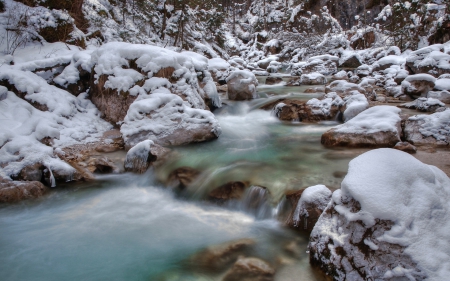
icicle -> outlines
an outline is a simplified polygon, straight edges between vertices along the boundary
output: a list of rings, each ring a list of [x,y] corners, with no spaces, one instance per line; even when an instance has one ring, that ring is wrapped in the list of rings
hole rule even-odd
[[[50,186],[53,187],[51,188],[56,187],[56,182],[54,176],[50,167],[46,167],[48,170],[50,174]]]

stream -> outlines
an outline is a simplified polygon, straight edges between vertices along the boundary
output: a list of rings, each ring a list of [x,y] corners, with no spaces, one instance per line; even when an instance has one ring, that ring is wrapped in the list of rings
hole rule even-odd
[[[225,272],[207,272],[196,269],[189,257],[208,246],[243,238],[254,239],[256,243],[250,254],[266,261],[276,268],[275,280],[318,281],[324,280],[320,274],[310,267],[307,251],[308,238],[284,227],[278,218],[286,191],[298,190],[315,184],[324,184],[333,190],[338,188],[347,170],[349,161],[366,150],[331,150],[323,148],[319,141],[322,133],[334,126],[337,122],[325,122],[317,124],[283,123],[273,116],[270,111],[262,111],[259,107],[280,97],[308,100],[322,94],[304,94],[306,87],[262,86],[258,88],[259,98],[246,102],[224,101],[225,106],[215,112],[223,131],[219,139],[215,141],[173,148],[173,156],[162,166],[138,175],[128,173],[97,176],[99,181],[59,187],[40,199],[0,206],[0,270],[3,280],[174,280],[221,280]],[[220,207],[203,200],[212,189],[231,181],[243,181],[266,188],[271,198],[264,206],[264,212],[246,209],[238,202]],[[199,179],[181,196],[161,183],[174,169],[185,166],[201,171]],[[287,244],[293,246],[295,251],[286,251]],[[123,159],[124,153],[112,155]]]

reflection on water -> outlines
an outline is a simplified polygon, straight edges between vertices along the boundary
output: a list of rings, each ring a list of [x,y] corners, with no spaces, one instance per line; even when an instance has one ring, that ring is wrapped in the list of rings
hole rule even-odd
[[[242,238],[251,238],[257,242],[249,254],[264,259],[277,269],[275,281],[298,280],[324,280],[309,265],[306,249],[308,238],[283,228],[276,218],[281,204],[277,207],[286,190],[295,190],[317,184],[324,184],[332,188],[338,188],[347,169],[348,162],[363,151],[326,150],[320,144],[321,134],[336,124],[331,122],[319,124],[283,123],[266,111],[257,108],[276,98],[285,97],[306,100],[321,94],[304,94],[301,87],[272,87],[258,92],[265,97],[248,102],[224,101],[227,106],[215,112],[224,132],[219,139],[211,142],[174,148],[174,156],[163,166],[142,175],[125,174],[101,176],[97,182],[59,188],[43,198],[18,204],[0,206],[0,270],[3,280],[221,280],[225,272],[199,272],[188,262],[193,254],[210,245]],[[230,181],[245,181],[267,189],[249,188],[242,202],[230,202],[221,208],[201,200],[212,189]],[[189,199],[178,198],[169,190],[160,185],[174,169],[183,166],[191,167],[201,171],[199,178],[188,188]],[[109,155],[119,162],[123,157],[123,153]],[[260,205],[251,207],[256,202],[251,198],[256,198]]]

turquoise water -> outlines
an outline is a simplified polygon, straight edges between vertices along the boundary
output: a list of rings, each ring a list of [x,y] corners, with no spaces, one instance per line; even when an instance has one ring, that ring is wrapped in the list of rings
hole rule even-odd
[[[306,100],[319,95],[301,93],[303,89],[299,87],[259,88],[260,99],[238,103],[225,100],[226,106],[215,113],[224,132],[217,141],[175,148],[173,155],[166,164],[142,175],[124,174],[100,176],[96,182],[61,186],[42,198],[11,205],[0,205],[0,280],[220,280],[225,272],[202,272],[195,269],[188,259],[194,254],[207,246],[243,238],[255,239],[256,243],[250,254],[263,259],[270,263],[276,270],[275,280],[323,280],[309,265],[306,249],[308,238],[284,228],[276,218],[278,205],[286,191],[299,189],[316,184],[325,184],[333,189],[338,188],[350,160],[364,151],[326,150],[320,144],[320,135],[336,123],[309,124],[280,122],[269,112],[257,108],[273,99],[285,96]],[[254,185],[265,186],[270,193],[270,198],[266,207],[271,209],[273,216],[260,218],[236,205],[216,206],[203,200],[209,191],[229,181],[247,181]],[[182,198],[161,184],[174,169],[183,165],[201,170],[201,175]],[[286,246],[294,244],[299,254],[293,255],[286,252]],[[120,159],[120,153],[113,156]]]

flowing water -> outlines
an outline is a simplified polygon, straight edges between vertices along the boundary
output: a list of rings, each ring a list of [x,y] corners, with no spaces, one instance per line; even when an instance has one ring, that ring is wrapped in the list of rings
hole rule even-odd
[[[285,192],[317,184],[325,184],[333,189],[338,188],[347,169],[349,161],[364,151],[326,150],[320,144],[320,135],[336,123],[305,124],[299,123],[282,123],[269,112],[257,109],[262,105],[280,97],[302,99],[306,100],[320,95],[303,93],[304,87],[259,87],[259,98],[250,102],[238,102],[224,101],[227,105],[215,113],[224,131],[219,139],[211,142],[174,148],[173,156],[163,165],[142,175],[124,174],[100,176],[96,182],[59,187],[45,197],[16,204],[0,206],[0,280],[220,280],[224,272],[205,272],[195,269],[190,257],[207,246],[243,238],[255,239],[256,243],[250,254],[265,260],[277,269],[275,280],[324,280],[309,266],[307,250],[307,238],[283,227],[277,218]],[[250,189],[242,202],[233,202],[220,207],[203,200],[212,189],[231,181],[243,181],[266,188],[265,194],[260,194],[261,190]],[[161,184],[174,169],[183,166],[193,167],[201,172],[199,179],[193,183],[182,198]],[[269,201],[256,208],[248,208],[249,195],[259,197],[269,195]]]

